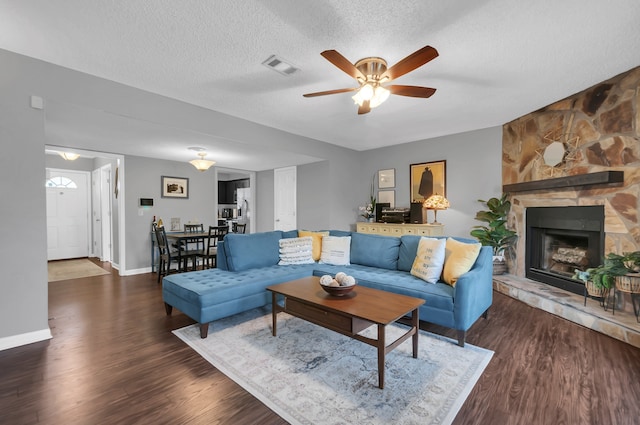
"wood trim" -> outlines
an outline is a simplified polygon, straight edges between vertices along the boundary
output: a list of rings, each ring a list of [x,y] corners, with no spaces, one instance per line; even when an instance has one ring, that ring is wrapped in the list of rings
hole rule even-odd
[[[580,187],[611,184],[624,182],[624,171],[604,171],[593,173],[555,178],[542,180],[525,182],[503,185],[503,193],[528,191],[575,187]]]

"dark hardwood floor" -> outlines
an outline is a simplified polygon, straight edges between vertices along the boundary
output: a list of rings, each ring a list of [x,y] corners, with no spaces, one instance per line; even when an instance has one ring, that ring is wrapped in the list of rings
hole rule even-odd
[[[114,272],[110,275],[49,283],[49,317],[54,339],[0,352],[0,424],[281,424],[286,423],[257,400],[214,368],[172,334],[171,330],[191,324],[192,320],[175,310],[173,317],[166,316],[155,273],[121,278]],[[494,357],[458,414],[454,424],[640,424],[640,350],[523,304],[496,292],[488,320],[480,319],[468,333],[467,342],[496,351]],[[427,325],[427,330],[455,337],[455,332]]]

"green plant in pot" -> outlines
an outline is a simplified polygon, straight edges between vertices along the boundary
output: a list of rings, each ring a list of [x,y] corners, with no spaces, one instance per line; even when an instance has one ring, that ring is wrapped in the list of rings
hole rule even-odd
[[[587,269],[588,279],[596,290],[610,289],[614,286],[616,277],[620,276],[624,276],[630,273],[637,273],[640,269],[640,251],[626,252],[621,255],[613,253],[607,254],[602,264],[596,267]]]
[[[487,224],[474,226],[470,233],[474,237],[484,246],[490,246],[493,250],[494,274],[501,274],[506,271],[505,254],[511,252],[514,244],[517,239],[517,233],[507,228],[507,218],[511,207],[512,206],[505,193],[499,198],[494,197],[487,200],[477,200],[488,208],[485,210],[481,210],[476,213],[475,219]]]

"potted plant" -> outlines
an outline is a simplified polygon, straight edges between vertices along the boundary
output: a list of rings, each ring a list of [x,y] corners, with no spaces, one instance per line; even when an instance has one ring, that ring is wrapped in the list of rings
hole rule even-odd
[[[598,297],[602,297],[604,292],[618,285],[620,290],[628,292],[635,292],[640,289],[640,256],[640,251],[633,252],[626,252],[621,255],[614,253],[609,253],[604,259],[603,263],[597,267],[589,268],[584,272],[576,271],[575,278],[584,282],[589,295]]]
[[[511,204],[505,193],[499,198],[494,197],[487,200],[477,200],[486,206],[487,210],[477,211],[475,219],[487,224],[483,225],[474,226],[470,234],[477,239],[484,246],[492,246],[493,252],[494,274],[503,274],[506,270],[505,253],[511,251],[517,238],[517,233],[507,228],[507,217],[511,207]]]

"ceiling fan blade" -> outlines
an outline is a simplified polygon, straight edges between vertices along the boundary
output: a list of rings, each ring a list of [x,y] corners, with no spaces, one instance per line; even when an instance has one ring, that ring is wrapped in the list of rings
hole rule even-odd
[[[411,97],[428,98],[432,96],[436,91],[436,89],[432,88],[416,86],[400,85],[391,85],[386,87],[392,94]]]
[[[368,113],[371,111],[370,104],[370,102],[368,101],[364,101],[362,105],[358,109],[358,114],[360,115]]]
[[[381,79],[382,80],[387,77],[389,81],[397,78],[423,65],[437,57],[438,53],[436,49],[430,46],[426,46],[406,57],[388,69],[382,74]]]
[[[326,91],[303,94],[304,97],[312,97],[328,95],[342,93],[354,91],[359,89],[359,87],[355,87],[357,88],[348,88],[332,90]]]
[[[361,79],[366,81],[366,77],[351,62],[338,52],[335,50],[326,50],[321,53],[322,56],[334,65],[353,78],[357,80]]]

